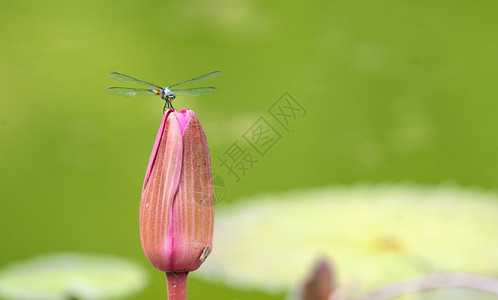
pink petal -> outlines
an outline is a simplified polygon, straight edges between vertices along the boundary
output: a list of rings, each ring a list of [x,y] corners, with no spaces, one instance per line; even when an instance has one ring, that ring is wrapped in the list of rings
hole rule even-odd
[[[163,134],[166,121],[170,113],[174,111],[175,110],[169,109],[163,115],[163,116],[154,144],[149,160],[143,185],[142,192],[142,194],[149,179],[154,164],[161,139]]]
[[[173,205],[172,234],[175,238],[173,242],[173,254],[172,267],[174,271],[191,271],[197,269],[206,258],[200,259],[207,246],[211,251],[212,243],[214,219],[214,211],[211,166],[207,140],[199,120],[194,112],[189,110],[189,119],[183,134],[183,166],[178,191]]]
[[[175,115],[179,123],[182,134],[183,134],[186,126],[189,120],[189,118],[191,110],[186,110],[184,109],[179,112],[175,113]]]
[[[145,253],[149,260],[157,269],[164,270],[169,267],[173,248],[174,237],[171,232],[174,199],[179,186],[183,155],[183,145],[180,127],[176,118],[171,115],[171,117],[164,117],[167,121],[160,126],[164,130],[158,134],[159,140],[153,151],[154,160],[144,186],[140,206],[140,232],[142,244]]]

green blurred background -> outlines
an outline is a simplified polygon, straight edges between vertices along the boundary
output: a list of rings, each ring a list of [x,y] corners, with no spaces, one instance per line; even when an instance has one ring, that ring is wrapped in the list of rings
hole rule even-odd
[[[225,1],[19,1],[1,0],[0,9],[0,266],[41,253],[72,251],[113,254],[134,259],[150,270],[151,284],[136,298],[157,299],[165,296],[164,276],[149,266],[140,246],[138,228],[138,208],[143,177],[161,116],[162,102],[155,96],[119,97],[105,94],[106,87],[124,85],[107,77],[108,72],[117,71],[162,85],[167,85],[215,70],[224,72],[204,84],[219,88],[218,94],[199,98],[177,97],[174,108],[191,108],[199,115],[210,144],[214,172],[224,178],[227,193],[219,208],[240,198],[262,193],[335,184],[351,184],[359,182],[411,182],[434,184],[450,181],[461,185],[496,190],[498,183],[498,103],[495,98],[498,93],[498,1]],[[307,115],[295,121],[289,133],[281,129],[283,138],[237,183],[216,161],[259,117],[268,117],[267,109],[285,92],[289,92],[307,111]],[[215,297],[226,299],[281,299],[283,295],[265,295],[190,278],[189,297],[194,300]]]

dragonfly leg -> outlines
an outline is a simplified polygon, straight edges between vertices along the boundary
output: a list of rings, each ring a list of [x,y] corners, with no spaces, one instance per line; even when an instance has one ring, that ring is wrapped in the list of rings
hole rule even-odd
[[[165,103],[163,107],[163,113],[168,109],[174,109],[171,102],[167,101],[165,101]]]

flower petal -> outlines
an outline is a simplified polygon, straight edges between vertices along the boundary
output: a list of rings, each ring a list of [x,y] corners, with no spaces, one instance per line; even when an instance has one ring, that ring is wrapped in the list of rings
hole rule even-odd
[[[154,147],[152,156],[151,154],[150,170],[144,184],[140,206],[140,230],[142,246],[146,255],[155,268],[162,270],[169,267],[172,249],[172,240],[173,236],[170,234],[171,220],[174,198],[179,186],[183,155],[183,145],[181,131],[177,119],[171,114],[169,118],[166,114],[161,125],[162,132],[158,133],[159,140],[155,139],[158,145]],[[168,110],[167,114],[172,113]]]
[[[214,217],[214,211],[211,166],[207,140],[199,120],[194,112],[189,110],[189,119],[183,134],[183,167],[178,190],[173,206],[172,234],[175,238],[173,248],[175,249],[173,271],[191,271],[196,269],[200,266],[211,250],[213,233]]]
[[[148,181],[154,164],[161,139],[163,134],[166,121],[170,113],[174,111],[175,110],[169,109],[163,114],[163,118],[155,140],[154,144],[150,157],[143,185],[142,192],[143,192]]]
[[[189,118],[191,110],[186,110],[184,109],[174,114],[178,121],[182,133],[183,135],[186,126],[190,118]]]

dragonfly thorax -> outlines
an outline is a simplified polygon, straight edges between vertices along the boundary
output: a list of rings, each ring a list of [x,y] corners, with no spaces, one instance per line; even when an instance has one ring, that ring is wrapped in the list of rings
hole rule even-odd
[[[161,99],[165,100],[169,102],[173,101],[175,98],[176,97],[174,92],[167,87],[161,89],[159,94]]]

